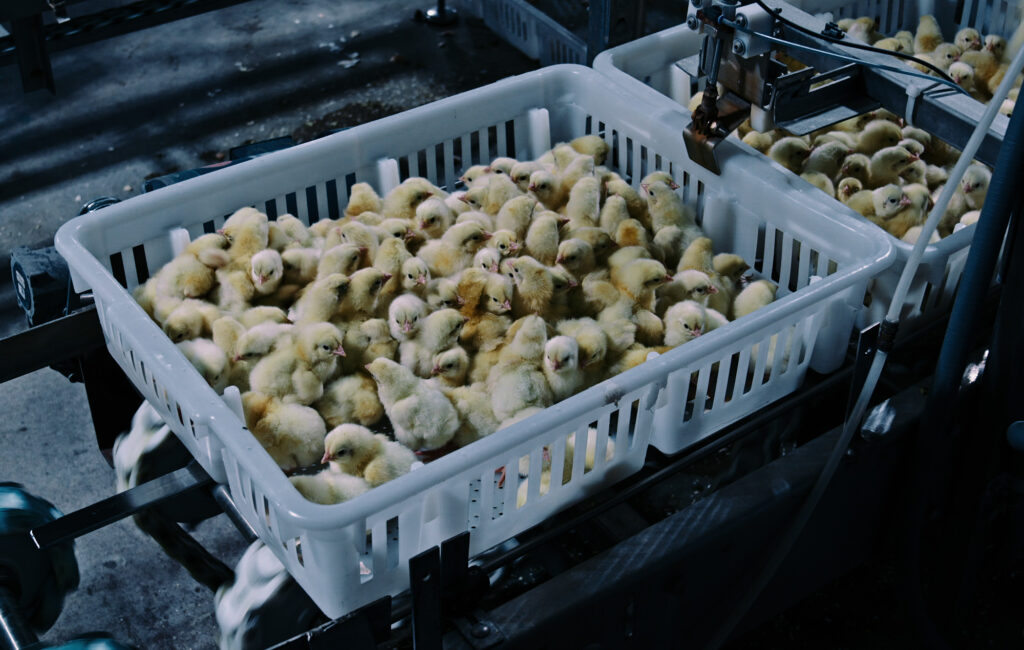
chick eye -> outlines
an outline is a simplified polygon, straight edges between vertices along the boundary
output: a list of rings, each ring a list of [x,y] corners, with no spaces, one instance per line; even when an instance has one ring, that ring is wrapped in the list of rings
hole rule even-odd
[[[683,325],[686,330],[690,330],[691,329],[689,325],[685,323]]]
[[[329,350],[330,348],[331,347],[325,344],[324,344],[320,347],[324,350]]]
[[[491,300],[494,302],[497,302],[497,297],[493,296],[491,296]]]
[[[407,278],[409,279],[413,279],[413,275],[411,274],[407,274]]]

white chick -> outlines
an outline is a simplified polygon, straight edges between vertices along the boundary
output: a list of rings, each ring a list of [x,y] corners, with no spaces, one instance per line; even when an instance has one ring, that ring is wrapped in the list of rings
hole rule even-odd
[[[769,150],[768,154],[772,159],[793,172],[799,174],[805,161],[810,155],[810,148],[806,141],[801,138],[791,136],[787,136],[775,142]]]
[[[484,382],[479,382],[468,386],[462,386],[451,388],[442,386],[441,390],[450,400],[458,414],[460,422],[460,426],[453,439],[456,446],[461,448],[496,431],[500,425],[499,421],[495,418],[491,404],[491,397],[487,392]]]
[[[427,265],[430,271],[434,276],[443,277],[449,276],[471,265],[473,257],[491,236],[479,223],[471,222],[465,222],[454,225],[445,232],[441,239],[428,241],[420,250],[418,255]]]
[[[585,375],[579,364],[579,346],[576,340],[569,336],[560,335],[552,338],[545,344],[543,370],[555,402],[561,401],[574,394],[584,385]]]
[[[684,204],[681,197],[665,182],[654,182],[643,186],[648,196],[648,210],[651,221],[651,229],[655,234],[665,226],[675,226],[684,230],[686,246],[691,241],[704,235],[703,231],[696,225],[693,210]]]
[[[991,172],[986,168],[979,164],[972,164],[965,172],[960,182],[959,189],[962,193],[969,208],[979,210],[983,207],[991,178]]]
[[[283,278],[284,271],[283,262],[281,256],[277,251],[270,249],[265,249],[253,255],[250,261],[250,277],[256,294],[263,296],[274,293],[278,288]]]
[[[420,322],[425,318],[428,312],[428,306],[423,300],[412,294],[404,294],[395,299],[389,307],[388,320],[388,326],[392,336],[398,341],[402,342],[415,338],[419,331]]]
[[[436,196],[443,199],[446,195],[427,180],[419,177],[412,177],[406,179],[399,185],[387,193],[383,200],[381,213],[386,217],[406,219],[411,221],[416,215],[416,211],[420,204],[432,196]]]
[[[323,382],[329,379],[337,369],[337,357],[345,354],[342,344],[343,338],[342,333],[330,323],[313,323],[297,328],[294,344],[284,347],[280,347],[257,363],[250,376],[250,384],[254,390],[290,403],[310,404],[319,399],[323,393]]]
[[[435,355],[433,359],[433,366],[430,373],[440,388],[452,388],[464,385],[469,369],[470,361],[469,356],[465,349],[458,345]]]
[[[452,211],[444,201],[438,198],[429,198],[418,205],[415,212],[415,220],[420,230],[428,237],[434,239],[440,238],[454,222],[455,216]]]
[[[558,254],[559,238],[559,223],[557,218],[551,214],[540,214],[530,225],[525,238],[525,254],[544,264],[554,264]]]
[[[357,216],[365,212],[381,213],[383,209],[383,202],[379,196],[370,184],[363,182],[352,185],[348,204],[345,209],[346,216],[353,217]]]
[[[700,304],[690,299],[671,306],[665,313],[664,319],[665,329],[664,342],[666,346],[675,347],[691,341],[703,334],[706,326],[706,309]]]
[[[324,439],[324,453],[322,461],[330,464],[340,471],[350,475],[364,478],[371,487],[376,487],[408,473],[416,459],[415,454],[400,443],[392,441],[383,435],[373,433],[363,426],[352,424],[343,424],[331,430]]]
[[[870,186],[876,188],[885,185],[899,182],[899,176],[910,164],[919,159],[904,148],[898,145],[880,149],[871,157],[870,170]]]
[[[288,317],[295,323],[302,323],[325,322],[332,317],[349,287],[349,278],[340,274],[330,274],[308,286],[295,304]]]
[[[969,50],[982,50],[982,44],[981,36],[977,30],[972,28],[964,28],[956,32],[953,43],[965,52]]]
[[[431,279],[429,269],[424,261],[418,257],[411,257],[402,263],[401,275],[402,279],[401,281],[403,292],[410,293],[422,298],[426,295],[426,289]]]
[[[217,393],[221,393],[227,386],[228,362],[226,353],[210,339],[201,338],[179,342],[176,346],[196,369],[203,378]]]
[[[534,197],[527,195],[522,195],[507,201],[498,212],[495,218],[495,228],[499,230],[508,230],[513,232],[520,241],[525,237],[538,204]]]
[[[378,359],[366,366],[378,385],[378,394],[395,431],[395,438],[411,450],[436,449],[450,441],[459,427],[459,417],[452,404],[446,396],[429,382],[415,376],[408,368],[386,359]]]
[[[370,486],[364,479],[346,474],[336,470],[328,469],[313,475],[301,475],[288,477],[290,481],[303,497],[312,502],[325,505],[330,505],[344,502],[353,499],[369,490]]]
[[[433,367],[433,360],[435,355],[456,345],[467,319],[454,309],[442,309],[428,315],[423,321],[420,332],[415,338],[402,341],[399,347],[399,358],[402,365],[421,378],[430,378]]]

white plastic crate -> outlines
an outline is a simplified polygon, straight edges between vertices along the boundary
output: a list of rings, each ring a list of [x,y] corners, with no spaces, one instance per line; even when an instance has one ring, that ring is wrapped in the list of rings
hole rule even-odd
[[[834,20],[867,16],[875,19],[880,32],[890,36],[901,30],[915,32],[921,15],[930,14],[935,16],[947,41],[952,41],[957,30],[972,26],[983,35],[996,34],[1009,38],[1020,22],[1021,14],[1019,3],[1014,0],[890,0],[883,2],[875,0],[787,0],[793,5],[810,14],[831,13]]]
[[[530,58],[537,59],[542,66],[565,63],[587,64],[587,44],[581,39],[542,11],[523,0],[457,0],[456,5],[462,10],[470,13],[483,20],[489,28]]]
[[[227,482],[242,514],[326,614],[333,617],[408,587],[408,558],[466,530],[475,555],[640,469],[653,431],[665,450],[681,447],[798,388],[809,366],[826,370],[840,364],[866,282],[894,261],[892,246],[866,224],[803,204],[795,193],[778,189],[792,181],[771,166],[728,144],[723,175],[715,176],[686,159],[679,114],[662,115],[589,68],[564,64],[525,74],[134,198],[69,222],[57,232],[56,247],[68,261],[77,291],[92,290],[111,354],[213,477]],[[383,193],[409,175],[423,175],[443,187],[452,184],[464,167],[505,155],[530,160],[558,142],[589,133],[599,134],[613,147],[609,163],[635,185],[648,172],[664,168],[675,175],[686,198],[696,201],[706,229],[719,248],[742,254],[760,273],[779,282],[779,301],[572,397],[516,425],[459,450],[346,503],[323,507],[303,499],[222,399],[214,393],[127,292],[170,258],[169,231],[183,227],[194,235],[214,229],[235,209],[251,204],[274,215],[288,211],[306,221],[341,215],[352,183],[367,180]],[[719,377],[729,377],[729,367],[764,364],[748,353],[753,343],[795,331],[790,367],[735,390],[730,399],[703,403],[684,423],[665,419],[687,401],[685,391],[666,393],[660,389],[690,369],[719,364]],[[596,435],[596,467],[584,473],[585,444],[577,444],[573,475],[565,485],[552,479],[550,492],[539,495],[539,481],[530,481],[526,504],[517,508],[518,460],[526,455],[536,469],[547,445],[555,468],[561,467],[566,437]],[[508,466],[506,485],[498,488],[494,471]],[[615,438],[614,456],[604,461],[608,439]],[[660,428],[653,425],[656,403],[661,405]]]
[[[679,60],[697,53],[703,37],[683,24],[605,51],[595,59],[593,67],[630,92],[667,110],[686,114],[686,104],[698,88],[696,82],[674,64]],[[902,320],[901,335],[906,335],[916,327],[948,312],[955,295],[975,228],[971,225],[927,248],[901,312]],[[877,228],[896,247],[897,261],[888,272],[871,282],[866,300],[867,306],[859,316],[858,325],[863,326],[883,319],[913,245],[902,241]],[[828,211],[839,211],[867,223],[847,206],[819,191],[810,191],[806,199],[823,203]],[[811,185],[735,138],[730,141],[762,160],[768,161],[791,179],[790,184],[804,193]],[[875,8],[877,2],[865,3]]]

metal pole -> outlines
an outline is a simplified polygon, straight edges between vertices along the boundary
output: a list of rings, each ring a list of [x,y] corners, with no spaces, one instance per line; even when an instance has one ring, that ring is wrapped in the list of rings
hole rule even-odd
[[[7,587],[0,585],[0,644],[3,648],[11,650],[25,650],[39,642],[38,638],[28,625],[19,610],[17,599]]]

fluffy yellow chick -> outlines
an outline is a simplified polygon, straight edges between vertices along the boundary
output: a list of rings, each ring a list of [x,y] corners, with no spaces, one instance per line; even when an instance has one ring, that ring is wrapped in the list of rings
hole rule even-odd
[[[227,251],[231,260],[227,268],[235,270],[247,270],[252,256],[267,247],[269,238],[269,223],[266,215],[253,208],[247,207],[238,210],[227,219],[219,232],[228,238],[230,243]]]
[[[691,269],[703,271],[709,274],[713,269],[713,256],[712,239],[705,237],[701,237],[692,241],[685,250],[677,266],[677,272]]]
[[[667,275],[664,265],[654,259],[640,259],[626,267],[621,273],[613,273],[611,279],[613,284],[619,291],[621,295],[630,300],[635,307],[647,310],[653,310],[655,302],[655,293],[662,285],[673,280],[672,276]]]
[[[178,342],[176,346],[210,386],[219,394],[227,387],[227,380],[229,367],[226,353],[210,339],[200,338]]]
[[[852,38],[868,44],[874,44],[880,39],[880,35],[876,32],[876,24],[874,18],[865,17],[861,17],[854,20],[852,24],[846,32]]]
[[[762,154],[767,154],[774,143],[773,137],[768,133],[764,133],[756,131],[751,131],[743,136],[742,141]]]
[[[312,237],[304,223],[291,214],[283,214],[273,221],[269,222],[268,239],[268,247],[280,252],[288,248],[309,246],[312,242]]]
[[[874,47],[889,51],[900,52],[904,52],[904,44],[900,40],[893,37],[888,37],[875,42]]]
[[[396,341],[405,341],[413,338],[418,334],[420,323],[426,316],[428,312],[428,306],[423,300],[412,294],[404,294],[395,299],[389,307],[388,324],[391,334]]]
[[[609,145],[600,137],[596,135],[586,135],[574,139],[568,143],[573,149],[579,153],[591,156],[594,160],[595,164],[600,165],[604,163],[610,150]]]
[[[837,175],[844,160],[850,152],[850,148],[842,143],[836,141],[832,141],[813,147],[803,169],[804,173],[821,173],[831,179]]]
[[[825,174],[818,172],[804,172],[800,177],[812,185],[829,196],[835,199],[835,190],[832,180]]]
[[[302,323],[325,322],[333,316],[339,304],[349,288],[349,278],[340,274],[331,274],[323,278],[317,280],[307,287],[293,307],[290,318],[295,323]]]
[[[906,30],[902,30],[895,33],[893,37],[902,44],[902,49],[903,53],[914,54],[914,34]]]
[[[380,197],[371,185],[365,182],[362,182],[353,184],[350,194],[348,203],[345,209],[345,215],[349,217],[354,217],[366,212],[382,213],[383,209],[383,202]]]
[[[471,265],[473,257],[478,250],[490,239],[491,233],[485,230],[480,224],[473,222],[463,222],[455,225],[448,229],[441,239],[428,241],[420,250],[418,255],[427,265],[431,273],[436,276],[443,277],[451,275]]]
[[[497,230],[492,233],[492,238],[489,242],[489,246],[497,249],[502,258],[517,255],[522,247],[519,238],[514,231],[505,229]]]
[[[861,190],[852,194],[846,201],[846,205],[863,216],[869,217],[874,215],[874,197],[873,190]]]
[[[695,216],[692,209],[683,203],[682,199],[666,182],[659,181],[641,185],[648,195],[648,211],[650,216],[652,232],[656,233],[662,228],[668,226],[676,226],[682,228],[686,234],[688,240],[703,236],[703,232],[695,223]]]
[[[311,404],[323,395],[323,383],[337,371],[337,357],[344,355],[342,332],[329,323],[314,323],[298,327],[293,345],[278,349],[257,363],[250,376],[250,383],[253,390],[281,399],[288,403]]]
[[[255,290],[248,271],[238,270],[218,269],[215,273],[217,285],[210,294],[210,299],[218,305],[223,311],[236,312],[242,311],[250,307],[250,301],[254,300]]]
[[[445,194],[435,186],[425,179],[417,177],[413,177],[405,180],[399,185],[387,193],[384,198],[381,212],[385,217],[412,220],[416,215],[416,210],[421,203],[433,196],[445,199]]]
[[[907,230],[901,238],[902,241],[912,244],[916,244],[922,233],[922,226],[918,225],[919,226],[913,226]],[[937,232],[933,231],[931,236],[929,239],[929,244],[941,241]]]
[[[776,297],[777,285],[767,280],[758,280],[751,283],[736,296],[733,306],[733,311],[735,319],[741,318],[774,301]]]
[[[459,312],[453,309],[442,309],[429,314],[423,321],[420,331],[416,337],[402,341],[399,347],[399,361],[418,377],[429,378],[433,365],[433,359],[435,355],[456,345],[466,320]]]
[[[379,422],[384,417],[384,409],[377,394],[377,384],[367,375],[361,372],[355,374],[347,375],[334,380],[325,385],[323,396],[313,404],[313,408],[317,411],[329,427],[336,427],[346,423],[355,422],[365,426],[371,426]]]
[[[439,198],[433,197],[425,200],[418,205],[415,211],[415,222],[420,230],[429,238],[435,239],[440,238],[449,227],[454,223],[455,215],[445,202]]]
[[[390,440],[385,435],[375,434],[365,427],[355,424],[343,424],[332,429],[324,439],[324,454],[321,462],[331,463],[338,470],[350,475],[364,478],[371,487],[376,487],[409,472],[416,458],[414,453],[401,444]]]
[[[453,439],[456,446],[461,448],[496,431],[500,425],[499,421],[495,418],[491,404],[491,397],[486,391],[486,385],[482,382],[478,382],[468,386],[448,387],[442,386],[441,389],[454,406],[460,421],[460,425]]]
[[[321,256],[321,250],[314,248],[292,248],[281,253],[283,269],[284,269],[283,283],[286,284],[303,286],[317,278],[318,268]]]
[[[509,259],[509,266],[512,270],[516,287],[512,303],[512,312],[516,317],[544,313],[551,303],[555,290],[555,281],[549,268],[529,256]]]
[[[256,294],[262,296],[268,295],[277,291],[283,279],[284,271],[283,262],[281,256],[277,251],[270,249],[265,249],[253,255],[250,261],[250,278]]]
[[[897,184],[890,184],[876,189],[872,191],[874,208],[872,221],[879,223],[877,220],[882,220],[893,216],[904,208],[910,205],[910,199],[904,195],[903,189]]]
[[[963,52],[960,57],[960,62],[967,64],[972,68],[973,76],[976,86],[981,89],[988,91],[987,83],[998,70],[1000,61],[996,54],[987,48],[979,51],[969,50]]]
[[[288,477],[290,481],[300,494],[309,501],[324,505],[331,505],[351,500],[368,491],[371,487],[364,479],[346,474],[329,468],[314,475],[301,475]]]
[[[678,271],[672,281],[667,283],[657,291],[658,300],[656,313],[663,317],[666,310],[674,304],[687,300],[692,300],[705,304],[708,297],[720,291],[707,272],[694,269]]]
[[[481,179],[485,179],[491,173],[487,165],[481,165],[471,165],[458,179],[467,187],[472,187]]]
[[[525,192],[529,192],[530,179],[531,175],[536,171],[547,169],[544,164],[536,161],[521,161],[515,164],[510,171],[509,176],[521,191]]]
[[[525,194],[511,199],[501,206],[495,218],[495,228],[499,230],[507,230],[513,232],[520,241],[525,237],[538,204],[535,198]]]
[[[576,393],[585,385],[585,375],[579,363],[579,346],[576,340],[570,336],[560,335],[552,338],[545,343],[543,370],[555,402],[561,401]]]
[[[934,51],[944,40],[942,33],[937,20],[933,15],[925,14],[920,17],[914,40],[914,53],[926,53]]]
[[[582,239],[572,238],[561,241],[559,245],[556,263],[562,265],[576,276],[588,273],[594,270],[596,263],[592,247]]]
[[[902,132],[899,126],[887,120],[877,119],[868,123],[859,135],[856,149],[858,153],[862,153],[870,156],[881,149],[898,145],[903,138]]]
[[[489,215],[497,215],[501,207],[508,201],[523,194],[519,187],[505,174],[495,174],[488,177],[486,183],[478,183],[468,190],[462,199],[474,209]]]
[[[503,337],[512,322],[507,315],[512,309],[511,301],[514,295],[514,282],[508,277],[501,274],[487,273],[480,291],[476,306],[470,310],[469,299],[462,309],[462,314],[468,319],[460,335],[460,341],[471,349],[484,351],[493,350],[500,345]]]
[[[470,361],[469,356],[465,349],[459,346],[455,346],[434,356],[431,371],[431,375],[441,388],[452,388],[464,385],[469,369]]]
[[[213,323],[221,317],[221,312],[217,307],[203,300],[185,299],[179,303],[167,316],[162,325],[163,330],[174,343],[211,335]]]
[[[557,211],[564,205],[568,198],[568,192],[564,190],[558,177],[554,172],[544,169],[532,172],[527,190],[545,209]]]
[[[247,392],[241,395],[247,428],[279,466],[285,469],[315,465],[321,456],[326,428],[319,414],[311,408],[296,404],[285,403],[271,396],[257,392]]]
[[[464,303],[464,299],[458,294],[457,282],[451,278],[440,278],[428,282],[426,301],[431,309],[454,308],[458,308]]]
[[[638,246],[650,250],[651,244],[647,229],[639,221],[632,219],[626,219],[619,223],[612,237],[615,244],[620,247],[631,247]]]
[[[421,298],[426,295],[426,289],[431,279],[429,269],[424,261],[418,257],[411,257],[403,263],[401,271],[401,284],[404,292],[413,294]]]
[[[370,264],[375,257],[379,244],[379,240],[376,233],[371,227],[357,221],[349,221],[329,231],[325,241],[324,248],[329,249],[339,244],[348,243],[359,247],[362,254],[361,267]]]
[[[850,154],[844,159],[840,169],[839,176],[843,178],[852,178],[858,180],[865,187],[869,184],[870,165],[871,161],[865,154]]]
[[[502,257],[499,251],[495,248],[481,248],[474,257],[472,265],[468,270],[475,269],[498,274]]]
[[[568,319],[557,322],[556,331],[562,335],[570,336],[576,341],[578,348],[578,366],[584,371],[584,386],[592,386],[604,378],[605,361],[608,350],[608,343],[607,336],[598,322],[590,317],[575,319]]]
[[[526,408],[533,407],[548,407],[552,402],[553,396],[541,368],[547,336],[546,324],[539,316],[526,316],[511,342],[501,349],[498,362],[487,375],[487,389],[492,398],[492,407],[495,417],[501,422]]]
[[[971,50],[982,50],[982,41],[981,36],[977,30],[972,28],[963,28],[956,33],[953,42],[964,52]]]
[[[851,151],[856,148],[857,138],[854,134],[836,129],[815,135],[812,142],[812,149],[817,148],[830,142],[836,142],[843,145]],[[826,127],[830,129],[835,127]]]
[[[572,231],[572,237],[582,240],[591,246],[598,266],[606,265],[609,256],[616,250],[616,245],[608,233],[599,228],[595,227],[593,228],[577,228]]]
[[[950,43],[942,43],[934,51],[924,54],[920,54],[915,57],[929,62],[945,72],[952,64],[957,61],[962,53],[961,49],[955,45]],[[927,67],[916,64],[912,65],[919,70],[925,72],[929,71]]]
[[[598,226],[607,233],[611,234],[615,232],[619,224],[623,221],[630,218],[625,199],[620,196],[614,195],[609,195],[606,200],[600,212],[599,217]]]
[[[486,231],[494,231],[494,217],[483,212],[473,209],[459,215],[456,220],[456,224],[458,224],[472,221],[482,226]]]
[[[606,182],[605,186],[607,194],[607,198],[616,197],[621,197],[625,203],[630,217],[635,219],[649,226],[650,220],[648,215],[646,193],[643,196],[621,178],[612,180]]]
[[[154,277],[153,288],[156,295],[178,299],[203,297],[214,287],[215,271],[229,264],[230,258],[225,249],[228,241],[224,236],[217,234],[207,234],[190,243],[182,253],[163,266]]]
[[[801,138],[791,136],[787,136],[775,142],[769,150],[768,154],[773,160],[795,173],[799,174],[804,163],[810,154],[810,148],[807,142]]]
[[[969,65],[961,61],[957,61],[950,65],[948,72],[951,79],[958,85],[980,101],[987,101],[987,89],[984,94],[975,89],[975,82],[974,69]]]
[[[500,157],[493,159],[486,169],[488,173],[496,173],[510,175],[511,169],[519,162],[515,159],[510,157]]]
[[[703,334],[706,328],[706,308],[701,304],[691,300],[687,300],[674,304],[666,311],[663,319],[665,327],[664,344],[669,347],[676,347],[691,341]]]
[[[573,185],[569,193],[569,198],[565,208],[565,213],[569,220],[568,228],[593,227],[597,225],[600,212],[600,185],[597,177],[589,176],[581,179]]]
[[[388,323],[385,319],[373,318],[357,324],[353,323],[344,332],[344,347],[346,354],[341,360],[341,369],[343,374],[350,374],[356,372],[359,368],[377,358],[381,357],[392,359],[396,358],[399,345],[398,341],[391,336]]]
[[[377,359],[366,367],[378,385],[378,394],[394,429],[396,439],[412,450],[437,449],[450,441],[459,427],[459,418],[452,404],[442,392],[426,380],[418,378],[408,368],[387,359]]]
[[[986,168],[979,164],[972,164],[965,172],[960,182],[959,190],[963,195],[969,208],[979,210],[983,207],[991,178],[991,172]]]
[[[870,186],[876,188],[885,185],[899,182],[899,175],[911,164],[919,158],[900,146],[892,146],[880,150],[871,157],[870,172]]]
[[[845,177],[839,181],[836,192],[836,198],[840,200],[843,204],[848,204],[849,200],[854,194],[863,190],[863,185],[860,180],[850,177]]]

